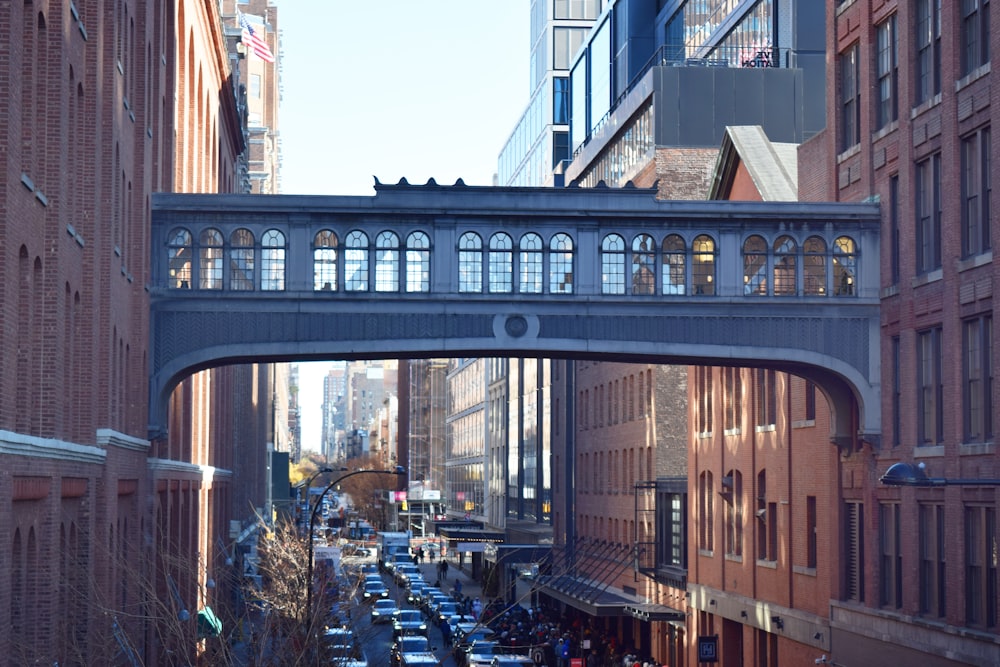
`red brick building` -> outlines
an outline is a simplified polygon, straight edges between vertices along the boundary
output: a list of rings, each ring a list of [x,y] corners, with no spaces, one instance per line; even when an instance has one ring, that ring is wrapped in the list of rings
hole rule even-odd
[[[253,457],[234,453],[235,442],[258,442],[266,414],[247,415],[251,390],[258,399],[272,394],[247,366],[202,373],[182,384],[173,397],[170,437],[151,441],[148,434],[148,201],[153,191],[224,192],[244,191],[244,113],[229,69],[239,30],[227,39],[218,2],[64,2],[42,0],[0,6],[0,24],[6,26],[1,47],[0,131],[6,185],[0,195],[0,651],[7,664],[111,665],[123,639],[145,664],[163,664],[156,619],[175,617],[181,606],[194,612],[215,601],[206,582],[226,558],[216,545],[228,543],[230,518],[245,516],[248,497],[257,506],[261,493],[252,488],[233,491],[234,468],[239,464],[262,468],[250,484],[263,482],[263,469]],[[178,626],[184,651],[196,651],[194,623]],[[241,396],[226,390],[232,383],[248,388]]]
[[[998,345],[993,325],[998,274],[992,251],[1000,227],[992,196],[997,150],[990,131],[998,112],[992,87],[991,58],[1000,48],[1000,37],[987,0],[938,1],[853,0],[827,3],[827,129],[802,146],[799,157],[801,199],[852,201],[876,199],[882,203],[882,441],[861,443],[841,457],[840,567],[831,598],[831,659],[842,665],[983,665],[1000,663],[997,513],[999,487],[970,484],[915,488],[886,487],[878,479],[891,464],[901,461],[924,464],[930,478],[1000,480],[995,434],[998,408],[993,381]]]

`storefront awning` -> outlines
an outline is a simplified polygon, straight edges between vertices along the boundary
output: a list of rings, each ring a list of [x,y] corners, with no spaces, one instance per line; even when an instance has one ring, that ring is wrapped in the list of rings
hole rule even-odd
[[[637,599],[625,595],[610,587],[581,578],[565,575],[559,576],[543,576],[538,578],[537,589],[540,592],[593,616],[606,617],[624,615],[625,604],[635,603]]]
[[[643,621],[674,622],[683,622],[685,618],[685,613],[681,611],[665,605],[649,603],[642,604],[631,604],[625,605],[624,612],[626,614]]]
[[[462,542],[503,542],[505,538],[505,533],[501,531],[495,531],[473,526],[445,526],[438,524],[437,529],[437,533],[442,537],[451,541]]]
[[[209,606],[206,606],[197,613],[197,636],[200,638],[213,637],[217,637],[222,634],[223,626],[221,620],[217,617]]]

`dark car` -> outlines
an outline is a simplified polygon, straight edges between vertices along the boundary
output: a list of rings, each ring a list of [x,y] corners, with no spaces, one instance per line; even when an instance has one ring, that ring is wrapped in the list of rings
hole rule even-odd
[[[385,598],[389,596],[389,591],[387,586],[381,581],[369,581],[365,583],[362,593],[362,599],[368,603],[377,599]]]

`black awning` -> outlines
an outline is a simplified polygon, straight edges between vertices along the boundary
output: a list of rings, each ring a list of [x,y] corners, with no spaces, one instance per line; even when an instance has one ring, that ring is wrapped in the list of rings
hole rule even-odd
[[[540,592],[593,616],[603,617],[624,616],[626,605],[636,605],[635,598],[625,597],[623,593],[618,593],[616,589],[584,579],[565,575],[560,576],[544,576],[538,578],[537,589]]]
[[[480,527],[458,526],[445,526],[438,524],[437,529],[437,533],[442,537],[452,541],[462,542],[463,541],[478,541],[503,542],[505,538],[505,533],[501,531],[496,531],[485,529]]]
[[[631,604],[625,605],[624,613],[640,620],[652,622],[683,622],[686,616],[684,612],[665,605],[647,603],[645,604]]]

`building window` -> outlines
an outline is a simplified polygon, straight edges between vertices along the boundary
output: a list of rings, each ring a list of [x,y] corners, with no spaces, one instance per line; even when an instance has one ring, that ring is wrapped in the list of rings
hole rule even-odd
[[[917,164],[916,172],[917,252],[917,271],[922,274],[941,267],[941,250],[940,246],[941,234],[941,155],[937,153]]]
[[[941,0],[917,0],[916,40],[917,54],[915,67],[916,73],[916,103],[922,103],[941,92]]]
[[[501,232],[490,237],[489,246],[489,252],[488,289],[490,293],[511,293],[513,289],[513,241],[508,234]]]
[[[892,446],[895,447],[901,445],[901,414],[900,416],[902,387],[901,382],[901,343],[899,335],[891,337],[892,383]]]
[[[552,122],[556,125],[569,125],[569,77],[553,77],[553,117]]]
[[[854,240],[849,237],[843,236],[836,239],[833,246],[833,264],[834,296],[854,296],[856,292],[856,278],[857,248]]]
[[[713,239],[706,235],[698,235],[692,243],[692,284],[695,295],[714,295],[714,273],[717,253],[715,244]]]
[[[860,143],[861,102],[860,97],[860,78],[859,45],[855,43],[840,55],[840,74],[841,94],[840,98],[842,130],[840,148],[842,152]]]
[[[991,230],[990,226],[991,202],[990,160],[991,144],[990,128],[985,128],[961,140],[961,194],[963,203],[962,212],[962,232],[963,256],[967,257],[981,254],[991,248]]]
[[[733,432],[738,434],[742,425],[742,406],[743,402],[742,389],[742,373],[740,368],[727,367],[723,369],[724,387],[724,430],[728,433]]]
[[[712,367],[698,366],[695,369],[695,386],[697,406],[698,434],[710,434],[713,429],[713,404]]]
[[[554,0],[554,17],[556,20],[563,19],[596,19],[600,12],[601,0]]]
[[[248,94],[250,98],[257,99],[261,97],[261,74],[251,74],[249,77],[249,87]]]
[[[960,73],[964,76],[990,61],[989,45],[990,39],[990,0],[961,0],[961,25],[960,44],[962,61]]]
[[[996,628],[997,624],[997,607],[998,603],[997,556],[1000,545],[997,538],[996,512],[994,507],[968,505],[965,509],[965,541],[966,625],[974,627]]]
[[[877,107],[877,127],[882,128],[898,119],[898,70],[897,47],[897,18],[894,14],[876,27],[877,39],[877,75],[879,91],[879,103]]]
[[[681,493],[659,492],[656,506],[657,524],[659,528],[656,548],[657,556],[657,565],[662,566],[680,568],[686,568],[687,564],[686,553],[687,507],[686,494]]]
[[[571,158],[569,146],[569,133],[564,131],[554,131],[552,134],[552,162],[551,166],[554,170],[561,162],[569,160]]]
[[[774,242],[773,289],[775,296],[797,296],[797,259],[798,247],[794,239],[789,236],[781,236]]]
[[[776,372],[772,369],[755,369],[756,383],[756,405],[757,409],[756,422],[756,427],[766,427],[776,424],[776,403],[777,399],[776,388]]]
[[[903,580],[901,546],[901,531],[899,507],[898,503],[884,503],[879,506],[880,514],[879,551],[880,555],[879,570],[879,604],[884,607],[899,609],[902,605],[902,590]]]
[[[963,371],[963,432],[964,442],[987,442],[993,439],[992,426],[992,315],[986,315],[963,321],[962,355]]]
[[[314,290],[319,291],[337,291],[337,275],[338,241],[336,234],[329,230],[322,230],[314,237],[313,256]]]
[[[815,421],[816,417],[816,386],[811,380],[805,380],[804,401],[804,416],[806,421]]]
[[[918,411],[918,446],[940,444],[943,440],[942,409],[943,389],[941,367],[941,337],[942,329],[938,327],[917,333],[918,384],[919,394]]]
[[[272,229],[265,232],[262,237],[261,278],[261,289],[267,291],[283,291],[285,287],[285,263],[286,251],[284,234],[277,230]]]
[[[602,240],[601,255],[601,290],[602,294],[620,295],[625,294],[625,246],[623,238],[616,234],[609,234]]]
[[[223,265],[223,236],[218,230],[209,228],[202,231],[199,238],[199,289],[222,290]]]
[[[349,233],[345,241],[345,250],[344,254],[345,264],[345,291],[368,291],[369,258],[368,253],[369,241],[367,235],[358,229]]]
[[[554,27],[553,32],[553,69],[563,71],[568,70],[573,62],[573,58],[584,42],[589,31],[589,28]]]
[[[169,288],[176,289],[191,289],[191,280],[192,236],[189,230],[182,228],[177,228],[171,232],[167,249],[169,273]]]
[[[726,538],[725,551],[726,555],[738,558],[742,557],[743,530],[744,520],[742,485],[742,474],[738,471],[730,470],[727,476],[732,479],[728,500],[725,506],[726,524]]]
[[[253,290],[255,286],[255,240],[252,232],[244,227],[234,231],[230,237],[229,261],[230,273],[230,290]]]
[[[768,291],[767,250],[767,244],[762,237],[754,235],[745,240],[743,246],[743,278],[745,295],[767,295]]]
[[[843,562],[846,599],[855,602],[864,602],[865,598],[864,589],[865,585],[864,574],[864,538],[863,503],[856,501],[845,501],[844,513],[845,531],[844,558]]]
[[[655,293],[656,281],[655,271],[656,259],[655,244],[652,237],[646,234],[640,234],[633,238],[631,258],[631,293],[635,295],[651,295]]]
[[[661,269],[662,281],[662,295],[684,295],[686,282],[686,250],[684,241],[679,235],[671,234],[664,239],[662,249],[662,265]]]
[[[406,243],[405,269],[406,281],[406,292],[429,292],[430,252],[430,241],[428,235],[420,230],[408,235]]]
[[[482,292],[482,275],[483,263],[481,238],[475,232],[465,232],[459,240],[459,292],[474,293]]]
[[[898,284],[900,276],[900,238],[899,215],[899,179],[898,174],[891,177],[889,183],[889,212],[891,228],[890,249],[890,274],[891,284]]]
[[[817,509],[817,501],[816,496],[806,496],[807,512],[806,511],[807,544],[807,557],[806,566],[812,569],[816,569],[818,560],[818,540]]]
[[[767,509],[767,487],[766,470],[760,470],[757,475],[757,499],[755,513],[756,521],[754,522],[756,527],[757,553],[757,559],[763,561],[768,559],[768,549],[767,528],[768,524]]]
[[[714,515],[714,502],[713,473],[704,470],[699,477],[699,545],[699,549],[710,552],[714,550],[714,533],[713,529]]]
[[[919,609],[921,613],[931,617],[945,617],[945,591],[944,508],[943,504],[923,503],[919,507],[919,545],[920,555],[918,588],[919,592]]]
[[[398,236],[394,233],[389,231],[382,231],[376,238],[375,273],[375,292],[399,292],[400,263],[399,242]]]
[[[523,235],[519,242],[518,269],[519,276],[518,283],[518,289],[520,293],[540,294],[542,290],[543,278],[543,265],[542,238],[537,234],[532,232]]]
[[[550,280],[549,291],[553,294],[571,294],[573,290],[573,241],[566,233],[558,233],[552,237],[549,246],[549,262]]]
[[[827,294],[827,244],[822,238],[813,236],[807,239],[803,245],[803,263],[804,295],[809,296],[823,296]]]

